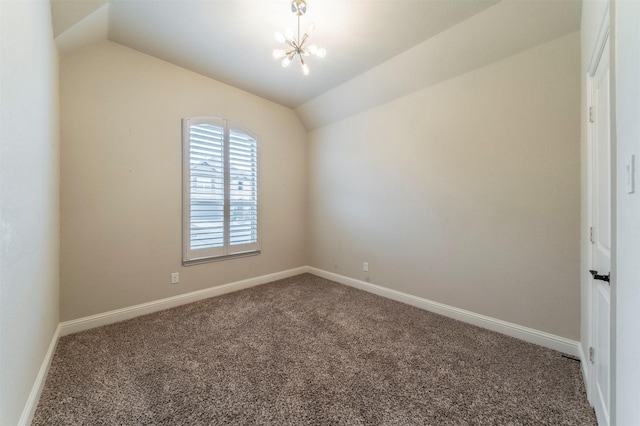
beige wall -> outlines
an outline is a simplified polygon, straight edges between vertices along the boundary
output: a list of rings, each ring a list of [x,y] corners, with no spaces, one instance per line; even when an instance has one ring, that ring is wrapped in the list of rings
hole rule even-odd
[[[0,2],[0,141],[0,392],[0,425],[17,425],[59,321],[58,312],[59,182],[58,97],[58,58],[52,38],[49,0]],[[29,421],[27,412],[24,421]]]
[[[292,110],[114,43],[104,42],[62,58],[60,72],[61,106],[61,320],[69,320],[227,283],[306,265],[306,134]],[[181,118],[201,115],[221,116],[245,126],[259,137],[260,195],[262,255],[186,267],[181,267]],[[181,284],[170,285],[171,272],[180,272]]]
[[[309,133],[309,265],[471,311],[576,340],[580,338],[579,240],[580,161],[580,37],[575,33]],[[362,261],[369,262],[370,273],[362,272]]]

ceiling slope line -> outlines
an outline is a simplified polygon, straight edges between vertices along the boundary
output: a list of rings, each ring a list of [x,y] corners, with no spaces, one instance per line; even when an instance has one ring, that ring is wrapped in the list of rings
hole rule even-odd
[[[306,129],[311,131],[342,120],[346,118],[474,70],[567,35],[579,30],[581,8],[573,2],[523,2],[503,1],[448,29],[412,48],[293,109]]]
[[[59,55],[63,55],[101,41],[108,40],[108,34],[110,7],[110,3],[107,2],[60,34],[54,39]]]

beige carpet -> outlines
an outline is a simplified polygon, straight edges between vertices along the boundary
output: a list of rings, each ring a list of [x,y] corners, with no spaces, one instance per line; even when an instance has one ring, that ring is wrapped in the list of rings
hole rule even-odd
[[[41,425],[445,425],[596,425],[595,417],[586,400],[578,362],[563,357],[559,353],[319,278],[307,274],[61,338],[32,424]]]

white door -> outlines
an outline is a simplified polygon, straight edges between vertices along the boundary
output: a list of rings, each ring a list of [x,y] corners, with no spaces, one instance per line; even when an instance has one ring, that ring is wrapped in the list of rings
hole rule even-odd
[[[592,160],[590,166],[592,223],[591,291],[593,304],[592,343],[593,347],[592,358],[593,365],[592,372],[592,400],[600,426],[609,425],[610,399],[610,284],[607,279],[610,274],[611,256],[611,173],[609,71],[609,44],[607,40],[592,78],[591,108],[590,115]]]

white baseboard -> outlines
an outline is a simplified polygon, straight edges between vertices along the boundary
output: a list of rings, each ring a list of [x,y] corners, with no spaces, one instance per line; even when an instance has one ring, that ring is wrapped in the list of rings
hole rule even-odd
[[[58,325],[53,335],[48,349],[42,362],[39,370],[18,423],[18,426],[26,426],[30,425],[33,419],[47,376],[60,335],[61,329],[60,325]]]
[[[579,342],[541,331],[461,309],[373,284],[308,266],[308,272],[315,275],[394,300],[470,324],[494,331],[567,354],[574,356],[580,356],[579,350],[581,346]]]
[[[62,336],[121,321],[182,305],[263,284],[308,272],[308,266],[301,267],[261,276],[184,294],[115,310],[77,319],[63,322],[60,324]]]

